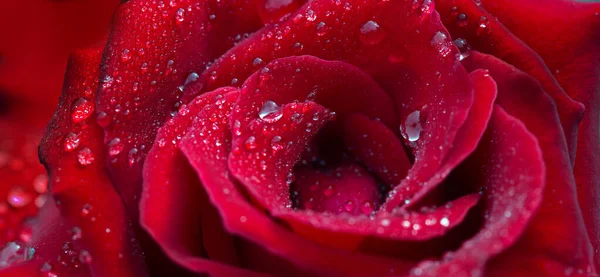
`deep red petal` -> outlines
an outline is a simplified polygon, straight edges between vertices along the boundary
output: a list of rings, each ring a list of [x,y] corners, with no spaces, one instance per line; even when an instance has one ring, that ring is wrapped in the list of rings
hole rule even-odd
[[[344,140],[347,148],[353,153],[354,157],[364,163],[369,169],[373,171],[389,186],[393,186],[400,183],[412,165],[400,139],[398,139],[397,134],[392,131],[379,121],[370,119],[362,114],[352,114],[345,123],[344,134]]]
[[[292,262],[303,272],[311,272],[328,276],[349,276],[384,275],[390,272],[406,272],[414,262],[406,262],[348,252],[319,245],[301,237],[278,224],[265,214],[251,205],[238,189],[228,173],[227,157],[231,150],[231,135],[228,124],[224,122],[230,118],[227,110],[220,110],[216,104],[203,112],[195,126],[212,126],[210,135],[202,135],[202,129],[192,128],[180,142],[180,147],[192,166],[196,170],[211,201],[217,209],[227,230],[260,246],[265,248],[268,252]],[[292,272],[299,269],[288,268]],[[213,119],[217,124],[213,125]],[[249,255],[254,253],[245,253]]]
[[[484,187],[485,206],[486,214],[482,228],[475,236],[467,241],[456,251],[447,253],[441,261],[424,261],[417,267],[411,270],[411,276],[482,276],[484,268],[488,260],[512,245],[521,235],[541,202],[545,179],[544,175],[545,170],[540,148],[534,136],[527,130],[523,124],[503,111],[500,107],[496,106],[486,132],[474,154],[468,158],[465,165],[461,166],[465,170],[464,176],[470,176],[464,180]],[[506,149],[515,149],[512,152]]]
[[[600,36],[598,30],[600,26],[600,3],[585,3],[581,1],[547,1],[542,5],[535,1],[520,1],[518,7],[514,7],[515,3],[510,1],[482,1],[483,7],[495,16],[513,33],[520,38],[538,53],[551,70],[559,83],[572,98],[584,104],[586,108],[583,119],[579,126],[579,132],[575,165],[575,176],[578,189],[578,198],[591,240],[595,249],[600,249],[600,196],[600,156],[596,153],[600,153],[600,78],[598,73],[600,69]],[[600,251],[595,251],[596,268],[600,268]],[[538,16],[524,16],[535,12]]]
[[[581,119],[584,108],[582,104],[570,98],[560,86],[538,54],[522,41],[516,37],[497,20],[494,16],[483,9],[473,1],[469,0],[438,1],[437,7],[445,24],[449,29],[454,38],[464,38],[473,49],[493,55],[505,61],[539,80],[545,90],[554,100],[557,104],[562,128],[566,137],[572,162],[574,161],[577,133],[577,125]],[[467,19],[462,21],[456,18],[461,14],[465,15]],[[555,39],[548,39],[543,42],[548,44]]]
[[[61,253],[66,242],[78,243],[77,239],[73,241],[73,226],[61,215],[53,199],[49,199],[41,209],[34,222],[30,246],[35,250],[30,260],[13,264],[0,270],[0,276],[4,277],[23,276],[45,276],[45,274],[55,274],[59,276],[77,277],[92,276],[89,271],[87,266],[72,267],[64,266],[57,262],[57,257],[68,257]],[[80,259],[76,255],[75,259]],[[29,249],[27,245],[25,249]]]
[[[50,186],[51,193],[60,204],[61,215],[73,226],[78,227],[81,232],[81,248],[74,251],[88,251],[93,259],[89,266],[91,273],[95,275],[120,276],[145,276],[145,268],[137,243],[132,233],[131,226],[121,201],[105,174],[102,138],[102,129],[95,123],[94,106],[93,102],[95,89],[98,84],[99,66],[102,54],[98,48],[78,52],[71,59],[65,79],[64,93],[61,97],[59,107],[48,127],[40,148],[40,156],[49,173]],[[74,144],[70,133],[77,137],[78,142]],[[79,116],[83,114],[88,114],[84,121]],[[87,113],[81,112],[88,109]]]
[[[413,167],[413,177],[422,181],[431,178],[451,147],[458,130],[463,123],[473,100],[472,88],[467,75],[457,61],[456,51],[439,19],[431,1],[374,1],[351,1],[347,4],[328,1],[312,1],[299,10],[285,22],[268,26],[241,42],[220,58],[197,81],[186,88],[184,99],[190,99],[200,91],[240,82],[272,60],[283,57],[297,55],[313,55],[323,59],[343,61],[359,67],[373,77],[391,96],[398,109],[398,115],[403,123],[409,115],[422,113],[423,132],[418,131],[419,139],[414,143],[418,160]],[[409,139],[416,141],[416,136]]]
[[[141,189],[141,173],[144,159],[154,140],[157,129],[169,118],[171,112],[176,111],[180,94],[178,87],[184,85],[192,72],[201,73],[209,63],[234,45],[236,35],[254,31],[262,25],[253,1],[153,1],[155,2],[133,0],[121,5],[115,16],[116,20],[104,54],[103,69],[99,94],[97,99],[100,122],[105,131],[105,141],[109,149],[108,168],[111,179],[124,200],[129,211],[133,216],[137,216],[137,204]]]
[[[545,92],[537,81],[521,71],[492,56],[474,52],[471,56],[463,61],[466,68],[473,70],[480,68],[487,69],[498,85],[498,92],[497,103],[512,115],[520,119],[525,125],[537,138],[541,148],[547,170],[546,175],[546,188],[544,192],[544,199],[539,210],[522,238],[512,251],[530,253],[529,258],[539,258],[543,260],[550,260],[563,267],[586,268],[593,265],[592,247],[587,234],[576,196],[577,191],[571,167],[565,139],[558,127],[560,123],[554,102]],[[545,275],[550,273],[555,269],[550,269]],[[571,239],[565,241],[565,236]]]
[[[229,264],[237,265],[237,255],[233,239],[221,226],[220,219],[205,197],[194,170],[190,168],[185,157],[177,147],[180,139],[185,136],[190,126],[202,127],[192,123],[196,117],[206,115],[205,108],[213,105],[220,100],[228,106],[221,108],[229,110],[237,98],[237,92],[227,93],[236,89],[230,88],[222,88],[213,92],[205,94],[181,109],[180,113],[166,123],[158,132],[157,141],[149,153],[144,169],[144,190],[140,205],[140,219],[142,224],[170,257],[182,266],[195,272],[212,274],[210,276],[260,276],[228,265]]]
[[[495,83],[486,72],[475,72],[471,74],[471,78],[474,84],[474,91],[475,99],[467,118],[465,122],[458,132],[454,142],[448,154],[443,161],[442,165],[438,168],[436,173],[429,179],[423,182],[413,177],[410,171],[410,178],[404,179],[390,194],[391,196],[385,204],[384,208],[391,209],[403,201],[408,202],[404,209],[414,206],[422,198],[439,185],[457,165],[463,161],[468,155],[474,151],[482,135],[486,129],[492,110],[497,91]]]

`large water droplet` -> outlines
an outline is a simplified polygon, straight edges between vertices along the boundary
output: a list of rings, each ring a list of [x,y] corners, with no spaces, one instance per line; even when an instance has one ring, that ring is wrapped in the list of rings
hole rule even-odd
[[[109,126],[111,122],[111,118],[108,116],[106,112],[99,112],[97,115],[96,122],[97,120],[98,125],[102,126],[100,127],[105,127]]]
[[[329,30],[329,28],[326,24],[325,22],[321,22],[317,24],[316,28],[316,32],[318,36],[322,36],[326,34]]]
[[[74,100],[71,106],[71,114],[73,122],[78,123],[79,123],[86,120],[91,115],[94,110],[94,104],[86,99],[84,98],[79,98],[75,100]]]
[[[69,152],[74,150],[78,148],[80,144],[80,139],[78,134],[71,132],[64,137],[64,139],[63,143],[65,151]]]
[[[124,148],[124,146],[123,144],[119,138],[113,138],[113,139],[109,141],[108,145],[109,155],[114,157],[115,156],[119,155]]]
[[[197,73],[193,72],[187,76],[187,77],[183,85],[178,87],[180,91],[183,91],[186,86],[195,81],[199,78],[199,75]]]
[[[129,61],[131,59],[131,55],[130,50],[126,49],[124,49],[121,53],[121,61],[125,63]]]
[[[374,45],[380,43],[384,39],[386,35],[384,31],[377,22],[370,20],[363,24],[360,29],[360,40],[365,44],[370,45]]]
[[[78,151],[77,155],[77,159],[80,165],[85,166],[89,165],[93,163],[95,159],[93,152],[88,148],[86,147]]]
[[[468,25],[469,21],[467,15],[463,13],[459,13],[461,14],[457,15],[457,20],[456,22],[459,27],[464,27]]]
[[[409,114],[406,119],[404,123],[404,126],[400,128],[402,132],[406,139],[407,139],[411,142],[413,142],[417,141],[420,137],[421,132],[423,129],[421,125],[420,118],[420,111],[418,110]]]
[[[175,15],[175,19],[177,23],[180,23],[184,21],[185,19],[184,14],[185,16],[185,10],[183,8],[179,8],[176,12]]]
[[[4,268],[15,264],[29,260],[33,257],[35,251],[34,248],[29,247],[23,244],[16,242],[8,242],[0,252],[0,268]]]
[[[434,36],[431,42],[432,46],[439,52],[442,57],[446,57],[450,54],[452,50],[450,42],[447,39],[447,35],[442,32],[438,31]]]
[[[306,20],[311,21],[315,21],[317,17],[316,13],[313,10],[309,9],[306,12]]]
[[[268,122],[274,122],[278,120],[282,117],[281,109],[282,108],[275,103],[275,102],[268,100],[263,105],[260,110],[258,115],[260,119],[264,120]]]

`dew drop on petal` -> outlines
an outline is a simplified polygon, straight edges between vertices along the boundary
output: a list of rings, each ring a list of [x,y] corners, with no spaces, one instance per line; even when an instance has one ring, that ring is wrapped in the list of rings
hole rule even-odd
[[[456,22],[459,27],[463,27],[467,26],[469,22],[468,19],[467,15],[463,13],[461,13],[457,16],[457,20]]]
[[[90,264],[92,261],[92,257],[90,253],[86,250],[81,250],[79,256],[79,261],[82,263],[86,264]]]
[[[446,34],[442,32],[438,31],[434,36],[431,42],[432,46],[439,52],[442,57],[446,57],[451,53],[452,49],[451,45],[447,38]]]
[[[406,119],[403,127],[402,125],[400,129],[404,137],[410,141],[410,142],[414,142],[418,140],[423,129],[421,125],[420,112],[421,111],[417,110],[409,114]]]
[[[68,152],[72,151],[78,148],[80,144],[80,139],[78,134],[71,132],[64,137],[63,146],[64,144],[64,150]]]
[[[0,251],[0,268],[4,268],[12,265],[32,259],[35,252],[34,248],[29,247],[22,243],[16,242],[8,242]]]
[[[439,222],[440,224],[441,225],[445,227],[448,227],[450,222],[449,223],[449,219],[445,217],[444,217],[442,218],[441,218]]]
[[[79,98],[74,100],[71,106],[71,115],[73,122],[78,123],[85,121],[91,115],[94,110],[94,106],[92,102],[84,98]]]
[[[124,148],[124,146],[119,138],[114,138],[108,142],[108,147],[109,155],[111,156],[115,156],[119,155]]]
[[[184,21],[185,19],[184,14],[185,16],[185,10],[183,8],[179,8],[176,12],[175,15],[175,19],[177,23],[180,23]]]
[[[89,165],[93,163],[95,159],[93,152],[88,148],[86,147],[78,151],[77,155],[77,159],[80,165],[85,166]]]
[[[374,45],[380,43],[384,39],[386,35],[384,31],[377,22],[370,20],[363,24],[360,29],[360,40],[365,44],[370,45]]]
[[[254,136],[251,136],[245,141],[244,145],[246,149],[251,150],[256,149],[257,146],[256,139]]]
[[[284,148],[284,144],[282,142],[282,137],[277,135],[273,137],[271,141],[271,147],[273,152],[277,152],[283,149]]]
[[[279,106],[274,102],[269,100],[264,103],[259,112],[258,115],[260,119],[270,122],[274,122],[278,120],[282,117],[281,111],[281,107]]]

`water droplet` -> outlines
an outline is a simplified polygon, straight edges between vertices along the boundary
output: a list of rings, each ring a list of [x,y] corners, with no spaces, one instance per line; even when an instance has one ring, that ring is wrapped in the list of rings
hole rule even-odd
[[[92,152],[89,148],[86,147],[78,151],[77,155],[77,159],[80,165],[85,166],[92,164],[95,159],[95,158]]]
[[[91,115],[94,110],[94,104],[84,98],[79,98],[75,100],[74,100],[71,106],[71,114],[73,122],[78,123],[79,123],[86,120]]]
[[[316,28],[316,32],[318,36],[322,36],[326,34],[328,32],[329,28],[326,24],[325,22],[321,22],[317,24]]]
[[[260,119],[264,120],[268,122],[275,122],[279,120],[282,116],[282,113],[280,113],[281,109],[282,108],[275,103],[275,102],[268,100],[263,105],[260,110],[258,115]]]
[[[401,126],[400,130],[405,138],[409,140],[410,142],[414,142],[418,140],[423,129],[421,125],[420,118],[420,111],[417,110],[408,115],[405,121],[404,126],[404,127]]]
[[[177,23],[180,23],[184,21],[186,19],[184,18],[185,10],[182,8],[180,8],[176,11],[175,15],[175,19]]]
[[[345,202],[344,206],[344,210],[349,213],[353,212],[356,206],[354,202],[355,201],[349,200]]]
[[[477,29],[476,30],[476,34],[479,36],[485,35],[489,33],[490,31],[489,25],[490,23],[487,17],[485,16],[481,16],[479,20]]]
[[[360,29],[360,40],[365,44],[370,45],[374,45],[380,43],[384,39],[386,35],[384,31],[377,22],[370,20],[363,24]]]
[[[13,186],[9,191],[7,195],[7,200],[10,205],[15,208],[21,208],[27,206],[32,200],[32,196],[28,193],[20,186]]]
[[[40,268],[41,277],[58,277],[58,276],[55,272],[51,271],[54,269],[53,268],[48,262],[45,262]]]
[[[183,85],[178,87],[180,91],[183,91],[186,86],[195,81],[199,78],[199,75],[197,73],[193,72],[187,76],[187,77]]]
[[[97,123],[102,127],[106,127],[110,125],[111,121],[110,117],[108,116],[106,112],[99,112],[96,119]]]
[[[124,146],[120,139],[118,138],[113,138],[113,139],[109,141],[108,145],[109,155],[114,157],[120,154],[124,148]]]
[[[81,228],[77,227],[73,227],[71,230],[70,235],[71,233],[71,239],[74,241],[82,238],[82,232]]]
[[[381,225],[385,227],[389,226],[391,223],[392,222],[388,219],[382,219],[380,222]]]
[[[64,143],[63,141],[64,149],[65,151],[69,152],[74,150],[79,147],[80,143],[80,139],[78,134],[71,132],[64,137]]]
[[[92,258],[91,254],[87,251],[85,250],[81,250],[79,256],[79,261],[82,263],[86,264],[90,264],[92,262]]]
[[[439,221],[440,225],[441,225],[445,227],[448,227],[450,222],[449,223],[449,219],[445,217],[444,217]]]
[[[24,244],[17,242],[8,242],[0,252],[0,268],[4,268],[15,264],[29,260],[33,257],[35,251],[34,248],[29,247]]]
[[[131,55],[130,50],[126,49],[124,49],[121,53],[121,61],[125,63],[126,63],[131,59]]]
[[[374,210],[374,206],[372,202],[370,201],[365,201],[361,206],[360,208],[362,213],[366,215],[370,215]]]
[[[86,203],[87,204],[84,204],[81,210],[81,216],[84,217],[88,216],[91,212],[92,211],[92,207],[91,205]]]
[[[258,57],[254,59],[252,63],[255,66],[261,65],[263,62],[264,61],[260,58]]]
[[[140,154],[138,149],[134,147],[128,153],[128,163],[130,167],[141,160],[141,154]]]
[[[311,22],[316,20],[317,16],[315,12],[313,10],[309,9],[306,12],[306,20],[311,21]]]
[[[274,136],[271,141],[271,147],[273,152],[277,152],[283,149],[284,148],[284,144],[281,142],[282,140],[281,136]]]
[[[434,36],[431,42],[431,43],[440,54],[442,57],[446,57],[451,53],[452,49],[450,42],[447,39],[447,35],[442,32],[438,31]]]
[[[470,47],[465,39],[460,38],[456,38],[458,39],[454,40],[454,43],[460,51],[461,53],[457,55],[458,60],[461,61],[466,58],[470,56]]]
[[[254,136],[251,136],[246,140],[244,145],[246,149],[251,150],[256,149],[257,146],[256,139]]]
[[[467,15],[463,13],[460,13],[457,17],[457,24],[459,27],[463,27],[467,26],[469,22],[468,19]]]

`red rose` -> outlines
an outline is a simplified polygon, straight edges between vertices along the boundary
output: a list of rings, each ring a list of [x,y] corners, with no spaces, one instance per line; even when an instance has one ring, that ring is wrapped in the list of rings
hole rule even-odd
[[[274,0],[258,1],[130,1],[119,6],[106,47],[77,51],[70,60],[59,106],[40,145],[40,156],[49,173],[49,187],[55,201],[41,210],[28,245],[7,245],[0,254],[0,276],[44,274],[48,276],[162,276],[206,273],[214,276],[596,276],[600,266],[600,206],[599,75],[600,5],[555,0],[541,5],[535,1],[415,1],[319,1]]]

